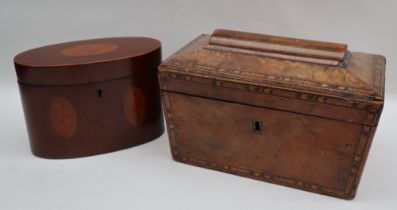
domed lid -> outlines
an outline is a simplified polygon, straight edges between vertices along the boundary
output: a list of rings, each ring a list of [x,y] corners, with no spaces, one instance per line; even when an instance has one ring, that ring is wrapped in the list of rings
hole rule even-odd
[[[37,48],[20,53],[14,59],[17,76],[20,83],[36,85],[67,85],[89,83],[132,76],[140,72],[149,71],[158,66],[161,61],[161,43],[155,39],[143,37],[121,37],[117,38],[106,38],[86,40],[62,43]]]

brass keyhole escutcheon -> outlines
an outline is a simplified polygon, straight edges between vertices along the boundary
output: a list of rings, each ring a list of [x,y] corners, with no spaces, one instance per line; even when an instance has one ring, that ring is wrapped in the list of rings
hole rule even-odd
[[[254,133],[261,133],[263,123],[261,122],[263,121],[257,120],[253,120],[252,123],[252,129]]]

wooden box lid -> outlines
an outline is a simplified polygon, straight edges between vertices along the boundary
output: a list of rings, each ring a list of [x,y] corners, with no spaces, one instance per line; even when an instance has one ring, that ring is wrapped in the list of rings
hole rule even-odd
[[[20,83],[36,85],[68,85],[89,83],[126,77],[157,67],[161,58],[161,43],[155,39],[144,37],[120,37],[116,38],[105,38],[77,41],[51,45],[30,50],[18,54],[14,59],[17,76]]]
[[[216,88],[221,87],[228,87],[235,91],[232,97],[221,99],[256,105],[266,106],[266,101],[259,103],[262,99],[251,101],[245,96],[250,93],[256,93],[294,100],[307,102],[304,108],[296,108],[300,105],[286,107],[284,102],[278,99],[274,99],[271,104],[278,104],[278,108],[301,113],[319,115],[342,120],[372,124],[377,123],[377,119],[383,106],[385,73],[385,57],[378,55],[348,51],[345,44],[332,43],[280,37],[225,30],[215,30],[212,35],[203,34],[164,61],[159,68],[159,73],[161,88],[165,90],[216,98],[222,95]],[[313,103],[341,107],[340,116],[336,116],[324,108],[316,113],[309,109]],[[204,84],[212,90],[199,89],[189,83]],[[185,82],[178,85],[169,82],[174,79]],[[354,115],[357,109],[357,117],[353,118],[347,115]],[[367,110],[374,114],[368,117]]]

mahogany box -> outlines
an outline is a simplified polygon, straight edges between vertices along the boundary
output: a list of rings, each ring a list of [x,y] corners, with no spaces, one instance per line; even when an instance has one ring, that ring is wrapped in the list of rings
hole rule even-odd
[[[348,199],[354,198],[383,107],[384,101],[385,62],[384,56],[349,51],[345,44],[323,42],[264,35],[226,30],[215,30],[212,35],[201,35],[159,65],[159,79],[172,156],[176,161],[221,171],[313,192]]]
[[[123,149],[147,142],[163,134],[163,117],[161,107],[160,92],[157,77],[157,68],[161,61],[161,43],[155,39],[142,37],[121,37],[119,38],[105,38],[70,42],[46,46],[26,51],[16,56],[14,60],[32,152],[39,157],[50,158],[68,158],[92,155]]]

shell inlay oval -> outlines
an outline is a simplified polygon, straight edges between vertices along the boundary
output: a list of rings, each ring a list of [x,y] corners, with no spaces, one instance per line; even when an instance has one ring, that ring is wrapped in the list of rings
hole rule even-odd
[[[76,130],[77,124],[77,118],[75,110],[73,106],[66,98],[60,97],[56,97],[51,101],[50,106],[49,115],[50,113],[50,122],[53,128],[58,135],[64,138],[68,138],[73,136]]]

